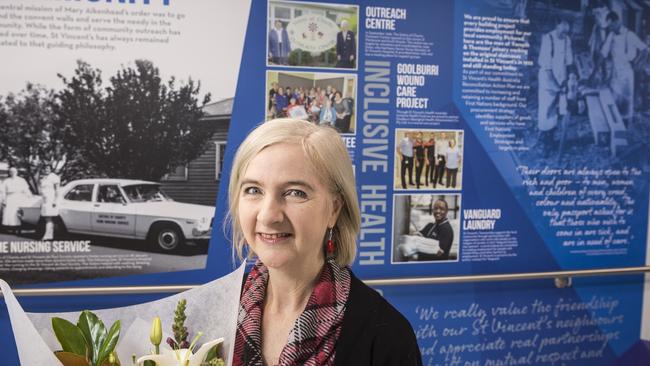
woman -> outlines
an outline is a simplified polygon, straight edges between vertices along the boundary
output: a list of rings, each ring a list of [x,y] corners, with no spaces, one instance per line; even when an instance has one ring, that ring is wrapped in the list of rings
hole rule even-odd
[[[23,202],[24,197],[31,195],[27,182],[22,178],[18,176],[18,170],[14,167],[9,168],[9,177],[4,180],[1,187],[2,191],[1,197],[3,197],[2,208],[2,225],[8,230],[6,231],[16,233],[19,231],[21,224],[21,220],[19,216],[19,210],[21,202]]]
[[[457,180],[457,174],[459,169],[460,159],[460,152],[456,145],[456,140],[449,140],[449,148],[445,151],[446,171],[446,188],[456,188]]]
[[[319,122],[319,118],[321,110],[320,106],[318,106],[317,102],[314,98],[311,102],[308,109],[309,113],[309,120],[310,122],[318,124]]]
[[[272,87],[269,91],[268,96],[269,96],[268,105],[268,110],[270,113],[276,102],[275,97],[277,95],[279,86],[277,82],[273,82],[275,83],[272,83]]]
[[[350,159],[340,137],[334,129],[297,120],[283,119],[268,122],[257,127],[240,146],[234,159],[229,188],[230,217],[235,250],[239,256],[258,257],[244,284],[240,304],[233,365],[421,365],[421,358],[414,334],[408,322],[377,293],[366,286],[351,273],[349,266],[353,263],[356,252],[355,240],[360,228],[360,213]]]
[[[46,165],[43,169],[43,176],[39,183],[39,189],[43,200],[41,208],[41,216],[45,222],[45,233],[41,240],[52,240],[54,233],[54,218],[59,215],[57,204],[58,194],[59,194],[60,180],[59,176],[54,173],[49,165]]]
[[[334,126],[339,132],[344,133],[349,132],[350,118],[349,120],[350,112],[347,104],[343,100],[341,93],[337,91],[334,96],[333,106],[336,112],[336,118]]]
[[[288,106],[289,102],[283,88],[281,86],[278,90],[277,94],[275,96],[275,110],[276,116],[285,116],[286,114],[286,110]]]
[[[319,105],[321,107],[325,105],[326,100],[330,99],[329,98],[326,93],[326,90],[324,89],[318,92],[317,100]]]
[[[437,199],[433,204],[433,213],[434,222],[426,224],[422,229],[410,235],[403,236],[403,240],[397,249],[405,261],[416,260],[422,261],[445,260],[449,259],[454,236],[453,229],[448,219],[447,215],[449,208],[447,201],[443,199]]]
[[[296,93],[296,103],[306,108],[308,106],[307,99],[307,98],[303,90],[302,89],[298,89],[300,90]]]
[[[303,105],[298,103],[297,102],[296,98],[291,97],[289,104],[287,108],[287,116],[296,119],[304,120],[308,119],[308,115]]]
[[[307,103],[308,105],[312,105],[312,103],[316,103],[320,108],[320,105],[318,105],[317,98],[318,96],[316,92],[316,88],[314,87],[312,87],[309,91],[307,98]]]
[[[333,126],[335,122],[336,118],[336,111],[332,105],[332,101],[326,98],[325,105],[321,109],[319,119],[319,124],[324,125],[328,125]]]

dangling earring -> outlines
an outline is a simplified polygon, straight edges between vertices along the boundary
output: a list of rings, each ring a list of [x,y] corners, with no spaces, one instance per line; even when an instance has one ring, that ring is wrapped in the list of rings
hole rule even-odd
[[[332,239],[333,237],[333,228],[329,228],[327,244],[326,245],[326,251],[329,256],[333,255],[336,249],[336,246]]]

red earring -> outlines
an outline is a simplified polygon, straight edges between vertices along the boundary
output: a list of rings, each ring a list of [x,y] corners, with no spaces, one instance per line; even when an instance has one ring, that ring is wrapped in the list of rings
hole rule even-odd
[[[333,228],[330,228],[329,230],[327,243],[326,248],[327,254],[329,255],[333,255],[336,249],[336,246],[332,238],[333,236]]]

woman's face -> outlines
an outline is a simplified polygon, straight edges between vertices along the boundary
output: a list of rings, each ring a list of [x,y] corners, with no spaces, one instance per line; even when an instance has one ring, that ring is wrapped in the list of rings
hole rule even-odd
[[[433,215],[436,222],[440,222],[444,220],[447,216],[448,208],[446,204],[444,202],[440,201],[436,201],[434,204],[433,211]]]
[[[324,260],[323,243],[328,227],[334,226],[339,210],[340,205],[316,174],[300,146],[292,143],[282,143],[267,147],[251,160],[242,177],[238,201],[238,213],[240,225],[247,243],[264,264],[270,268],[298,269],[321,265]]]

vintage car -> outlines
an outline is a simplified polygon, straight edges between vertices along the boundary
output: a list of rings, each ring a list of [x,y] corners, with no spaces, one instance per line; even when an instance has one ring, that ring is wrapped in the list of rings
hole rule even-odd
[[[209,206],[175,202],[162,191],[158,183],[146,181],[125,179],[98,179],[73,180],[61,188],[58,202],[59,216],[56,221],[62,230],[73,233],[126,238],[147,239],[165,251],[172,251],[179,248],[188,240],[209,239],[211,231],[214,208]],[[23,223],[35,225],[39,228],[44,225],[40,217],[41,198],[35,196],[22,207]]]

